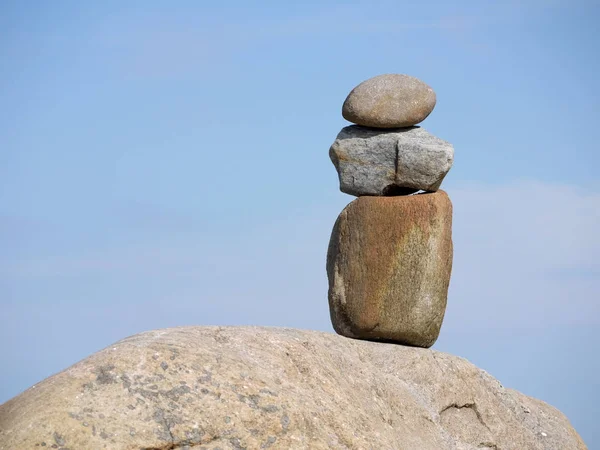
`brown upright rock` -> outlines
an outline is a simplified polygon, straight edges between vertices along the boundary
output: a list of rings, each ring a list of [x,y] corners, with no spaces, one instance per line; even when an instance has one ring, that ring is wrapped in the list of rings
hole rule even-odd
[[[330,241],[327,260],[327,270],[329,281],[329,301],[331,318],[335,331],[347,337],[390,341],[422,347],[431,347],[438,337],[445,311],[453,254],[451,235],[452,205],[446,193],[441,190],[435,193],[392,197],[360,197],[352,202],[342,211],[335,224]]]

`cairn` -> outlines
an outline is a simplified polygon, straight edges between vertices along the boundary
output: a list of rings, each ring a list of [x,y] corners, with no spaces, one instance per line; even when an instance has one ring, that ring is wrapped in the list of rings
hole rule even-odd
[[[452,205],[446,193],[438,189],[452,165],[454,151],[452,145],[415,126],[430,114],[436,104],[436,95],[430,87],[418,79],[406,75],[390,74],[375,77],[365,81],[352,90],[344,102],[342,113],[344,118],[356,124],[342,129],[330,149],[329,155],[338,173],[341,191],[358,197],[343,209],[335,223],[328,248],[327,271],[329,282],[329,304],[332,323],[337,333],[352,338],[384,341],[423,347],[431,347],[438,337],[445,312],[451,271],[453,250],[451,237]]]

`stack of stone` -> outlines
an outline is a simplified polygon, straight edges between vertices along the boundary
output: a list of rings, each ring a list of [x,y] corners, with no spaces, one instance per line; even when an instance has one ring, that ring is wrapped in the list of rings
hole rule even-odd
[[[453,146],[416,126],[430,114],[436,104],[436,95],[430,87],[418,79],[405,75],[392,74],[374,77],[360,84],[350,92],[343,106],[343,117],[356,124],[342,129],[330,149],[330,157],[338,172],[341,191],[358,197],[343,210],[336,221],[329,245],[327,260],[330,314],[335,331],[347,337],[385,341],[430,348],[438,337],[445,311],[452,264],[453,250],[451,236],[452,205],[446,193],[438,189],[453,163]]]

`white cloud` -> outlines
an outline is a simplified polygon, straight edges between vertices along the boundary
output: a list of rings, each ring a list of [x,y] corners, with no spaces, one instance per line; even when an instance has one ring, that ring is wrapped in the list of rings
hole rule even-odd
[[[56,286],[84,280],[86,289],[93,290],[96,298],[115,299],[121,292],[113,292],[107,280],[118,280],[119,289],[126,289],[131,302],[136,303],[152,297],[175,308],[180,307],[195,311],[204,318],[203,311],[210,310],[210,318],[221,322],[268,323],[322,329],[328,329],[325,259],[329,235],[336,216],[352,197],[340,196],[333,202],[295,213],[276,222],[264,223],[253,229],[241,225],[235,232],[181,232],[180,224],[175,222],[172,234],[163,228],[132,246],[121,246],[65,257],[4,261],[0,275],[12,285],[15,299],[42,278]],[[454,204],[454,265],[445,328],[450,329],[478,328],[547,327],[563,324],[596,323],[600,320],[600,265],[597,260],[600,250],[600,194],[575,187],[532,182],[516,182],[508,185],[491,186],[482,184],[447,187]],[[158,217],[157,224],[169,228],[171,222]],[[47,291],[48,298],[61,294]],[[144,221],[154,219],[144,212]]]
[[[597,300],[600,296],[600,265],[597,259],[600,251],[600,194],[571,186],[546,184],[537,182],[519,182],[501,186],[473,185],[451,190],[454,207],[454,237],[455,249],[454,268],[448,308],[447,323],[448,327],[474,326],[478,327],[547,326],[557,324],[597,322],[600,318],[600,307]]]

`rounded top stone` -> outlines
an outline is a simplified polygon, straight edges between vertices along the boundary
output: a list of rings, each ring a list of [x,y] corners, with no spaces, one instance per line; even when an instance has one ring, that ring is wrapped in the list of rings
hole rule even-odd
[[[402,74],[384,74],[369,79],[361,83],[350,92],[343,105],[342,114],[345,119],[358,125],[377,128],[392,128],[409,127],[420,123],[431,113],[436,103],[436,95],[432,88],[417,78]]]

